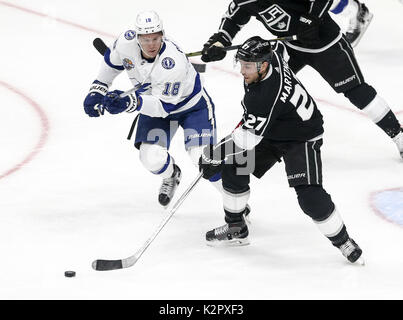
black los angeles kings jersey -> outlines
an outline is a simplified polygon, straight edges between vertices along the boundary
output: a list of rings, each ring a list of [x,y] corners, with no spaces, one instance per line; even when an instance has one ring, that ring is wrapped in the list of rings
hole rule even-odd
[[[265,78],[258,82],[248,85],[244,85],[245,93],[242,103],[244,110],[243,119],[241,123],[241,128],[248,131],[256,136],[276,141],[306,141],[320,136],[323,132],[323,121],[322,116],[313,99],[308,93],[293,73],[282,55],[287,56],[285,48],[281,43],[277,43],[274,50],[269,72]]]
[[[299,47],[314,50],[325,48],[332,43],[341,37],[341,33],[340,28],[337,24],[330,16],[328,11],[332,4],[332,0],[232,0],[229,5],[223,17],[218,31],[224,33],[232,40],[244,25],[247,24],[251,17],[254,17],[263,24],[270,33],[280,37],[294,35],[298,35],[299,21],[301,15],[309,15],[318,18],[321,22],[319,32],[319,40],[315,43],[306,44],[296,40],[289,43],[294,49],[305,51]]]

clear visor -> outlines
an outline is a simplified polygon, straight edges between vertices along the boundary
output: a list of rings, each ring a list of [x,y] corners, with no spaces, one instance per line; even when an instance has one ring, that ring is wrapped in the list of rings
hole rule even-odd
[[[249,62],[237,59],[235,55],[234,57],[234,61],[233,66],[235,71],[241,73],[251,74],[259,72],[258,71],[258,65],[262,64],[259,62]]]
[[[138,36],[138,40],[141,45],[149,46],[150,45],[157,45],[162,43],[163,39],[163,33],[161,32],[157,32],[159,33],[145,34],[139,34]]]

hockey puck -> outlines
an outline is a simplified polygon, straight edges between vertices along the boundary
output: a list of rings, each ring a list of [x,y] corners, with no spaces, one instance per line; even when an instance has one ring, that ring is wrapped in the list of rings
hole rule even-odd
[[[66,276],[64,277],[75,277],[76,273],[75,271],[65,271],[64,275]]]

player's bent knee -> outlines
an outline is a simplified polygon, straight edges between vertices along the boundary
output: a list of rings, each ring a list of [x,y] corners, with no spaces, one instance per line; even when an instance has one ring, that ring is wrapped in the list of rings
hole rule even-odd
[[[142,143],[140,147],[140,160],[145,167],[147,169],[152,172],[155,172],[161,169],[166,163],[169,156],[167,149],[163,147],[156,144]]]
[[[302,185],[300,186],[296,186],[295,190],[297,194],[299,204],[304,213],[313,219],[319,221],[326,219],[334,210],[335,206],[331,199],[330,195],[325,191],[321,185]]]
[[[249,190],[249,184],[250,180],[249,175],[237,175],[235,166],[227,165],[225,165],[223,170],[222,173],[222,182],[223,188],[229,192],[234,193],[243,193],[248,190]]]
[[[345,92],[344,91],[345,98],[346,97],[350,100],[352,104],[356,106],[360,109],[364,109],[376,96],[377,94],[376,90],[371,86],[366,83],[363,83],[359,85]]]

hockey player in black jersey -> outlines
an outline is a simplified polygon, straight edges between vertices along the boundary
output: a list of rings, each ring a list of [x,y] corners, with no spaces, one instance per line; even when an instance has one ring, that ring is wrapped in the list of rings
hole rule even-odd
[[[322,186],[322,169],[320,148],[322,144],[323,124],[322,116],[315,102],[292,72],[284,58],[287,54],[284,45],[277,43],[273,51],[269,42],[258,37],[252,37],[245,42],[235,55],[240,64],[244,82],[245,93],[242,103],[244,110],[243,119],[235,130],[217,144],[206,147],[199,161],[199,167],[206,179],[222,171],[223,197],[226,224],[207,232],[206,237],[207,243],[212,245],[221,244],[248,245],[248,229],[244,216],[250,192],[249,183],[251,174],[260,179],[276,162],[284,160],[289,186],[295,189],[299,204],[304,213],[311,217],[320,230],[343,254],[351,263],[359,260],[363,250],[350,238],[342,219],[329,195]]]
[[[350,101],[355,106],[366,113],[370,119],[380,127],[396,144],[400,154],[403,159],[403,130],[396,117],[384,99],[377,94],[376,90],[365,81],[355,57],[351,45],[345,38],[336,22],[330,17],[329,10],[332,6],[333,0],[232,0],[227,11],[223,17],[217,33],[213,34],[204,45],[202,52],[202,61],[207,62],[221,60],[227,54],[221,47],[231,45],[233,39],[243,26],[253,17],[262,23],[269,32],[277,36],[284,36],[297,35],[298,39],[290,42],[285,42],[290,57],[289,64],[294,73],[298,73],[307,64],[320,73],[321,75],[337,93],[343,93]]]

